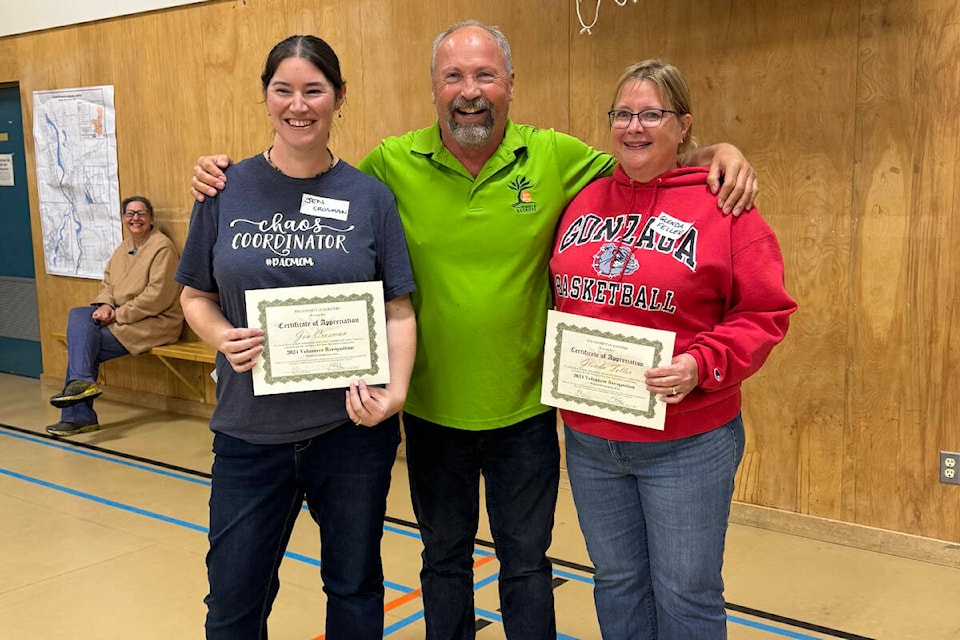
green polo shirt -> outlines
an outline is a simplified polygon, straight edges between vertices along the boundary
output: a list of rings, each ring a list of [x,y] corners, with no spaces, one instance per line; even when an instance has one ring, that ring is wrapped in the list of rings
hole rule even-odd
[[[358,167],[387,184],[397,199],[417,286],[412,297],[418,324],[416,360],[404,411],[441,425],[470,430],[483,430],[508,426],[550,409],[539,402],[547,309],[553,305],[547,270],[554,232],[561,212],[570,199],[594,178],[611,173],[616,161],[569,135],[508,122],[503,142],[475,179],[443,145],[438,124],[385,140],[365,157]]]

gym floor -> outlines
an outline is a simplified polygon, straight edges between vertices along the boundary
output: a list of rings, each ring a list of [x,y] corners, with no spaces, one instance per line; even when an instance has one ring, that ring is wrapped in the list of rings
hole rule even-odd
[[[103,429],[67,439],[50,438],[42,429],[60,417],[46,399],[57,390],[34,379],[0,374],[0,543],[0,636],[16,640],[97,639],[169,640],[203,637],[207,504],[212,438],[204,419],[153,410],[101,398],[96,402]],[[730,640],[825,639],[955,640],[960,637],[960,570],[739,525],[730,525],[725,563]],[[420,541],[409,501],[403,454],[395,465],[383,544],[387,594],[385,638],[411,640],[423,637],[422,605],[418,589]],[[271,639],[314,640],[323,637],[324,601],[318,570],[318,536],[313,522],[305,511],[299,520],[281,570],[281,589],[270,620]],[[592,599],[592,574],[568,487],[562,483],[552,549],[559,638],[600,639]],[[497,564],[486,522],[481,523],[475,555],[478,640],[504,638],[497,602]]]

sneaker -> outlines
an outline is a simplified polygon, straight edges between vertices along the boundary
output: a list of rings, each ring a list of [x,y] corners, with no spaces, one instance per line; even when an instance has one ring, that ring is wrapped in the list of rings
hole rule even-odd
[[[54,407],[61,408],[68,407],[84,401],[94,399],[102,394],[102,389],[94,382],[82,380],[74,380],[69,382],[61,392],[51,397],[50,402]]]
[[[52,435],[61,436],[71,436],[82,433],[98,430],[100,429],[100,425],[96,423],[88,424],[84,424],[73,422],[60,421],[58,423],[47,426],[46,431]]]

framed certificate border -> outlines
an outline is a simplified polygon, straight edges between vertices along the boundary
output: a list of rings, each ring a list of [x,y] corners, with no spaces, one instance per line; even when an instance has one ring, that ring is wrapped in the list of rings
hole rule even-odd
[[[541,399],[544,404],[639,426],[663,430],[667,406],[645,388],[644,371],[672,361],[675,336],[673,332],[652,329],[549,310],[548,316]]]
[[[263,351],[252,371],[254,396],[345,387],[361,378],[371,385],[389,382],[385,313],[381,281],[372,282],[251,290],[245,292],[249,326],[264,330]],[[347,336],[335,339],[329,336],[330,331]],[[291,333],[296,330],[295,342],[291,342]],[[302,363],[298,361],[298,354],[304,354]],[[338,325],[346,329],[339,332]]]

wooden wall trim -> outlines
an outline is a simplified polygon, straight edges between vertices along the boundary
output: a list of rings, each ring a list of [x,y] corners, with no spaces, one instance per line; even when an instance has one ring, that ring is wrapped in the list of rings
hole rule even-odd
[[[731,524],[744,525],[874,552],[956,568],[960,568],[960,543],[912,535],[895,531],[797,513],[734,501],[730,519]]]

